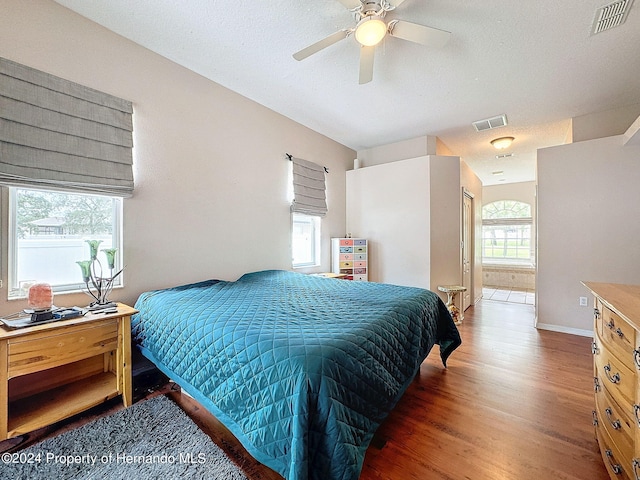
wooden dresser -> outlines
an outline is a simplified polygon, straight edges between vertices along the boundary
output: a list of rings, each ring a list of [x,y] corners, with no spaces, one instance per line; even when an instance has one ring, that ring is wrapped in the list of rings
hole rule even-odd
[[[595,406],[593,417],[596,435],[604,462],[611,478],[618,479],[640,480],[640,294],[640,286],[603,283],[582,282],[594,295],[594,338],[593,342]]]

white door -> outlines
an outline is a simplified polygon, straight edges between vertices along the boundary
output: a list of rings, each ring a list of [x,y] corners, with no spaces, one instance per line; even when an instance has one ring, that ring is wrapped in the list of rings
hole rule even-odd
[[[474,222],[473,209],[473,198],[471,192],[463,191],[463,216],[462,249],[463,285],[467,289],[462,294],[462,308],[464,312],[472,303],[472,289],[473,285],[472,274],[472,267],[474,256],[473,229]]]

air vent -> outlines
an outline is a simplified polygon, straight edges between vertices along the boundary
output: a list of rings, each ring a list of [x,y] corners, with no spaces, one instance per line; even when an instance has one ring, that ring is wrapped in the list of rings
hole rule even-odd
[[[505,154],[499,154],[495,156],[497,158],[495,159],[500,159],[509,158],[515,156],[513,153],[507,153]]]
[[[502,127],[507,125],[507,120],[506,113],[498,116],[487,119],[474,122],[473,123],[474,128],[479,132],[495,128]]]
[[[633,3],[633,0],[620,0],[604,6],[596,10],[594,21],[592,28],[592,35],[619,26],[624,23]]]

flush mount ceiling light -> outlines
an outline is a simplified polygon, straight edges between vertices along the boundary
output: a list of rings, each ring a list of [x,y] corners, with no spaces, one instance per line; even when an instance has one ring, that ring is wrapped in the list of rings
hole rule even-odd
[[[367,16],[360,21],[357,26],[355,32],[355,38],[362,46],[374,46],[381,42],[386,35],[388,28],[386,24],[377,16]]]
[[[503,137],[497,138],[493,140],[490,142],[495,148],[500,150],[508,148],[512,143],[514,139],[515,138],[510,136],[508,137]]]

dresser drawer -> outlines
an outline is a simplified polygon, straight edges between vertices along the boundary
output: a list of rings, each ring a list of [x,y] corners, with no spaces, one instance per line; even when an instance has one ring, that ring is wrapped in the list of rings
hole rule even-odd
[[[365,254],[355,254],[354,257],[355,261],[356,260],[366,261],[367,259],[367,255]]]
[[[596,434],[603,460],[610,477],[623,480],[632,480],[632,459],[625,458],[610,437],[599,421],[596,427]]]
[[[596,329],[601,335],[602,343],[611,351],[627,366],[631,369],[635,369],[634,360],[634,350],[636,342],[636,333],[634,328],[628,323],[621,318],[614,312],[598,301],[597,306],[599,313],[596,318]]]
[[[112,351],[117,349],[118,338],[117,321],[112,319],[82,328],[74,328],[67,332],[63,330],[56,334],[51,331],[49,335],[39,336],[32,336],[22,341],[19,337],[8,342],[8,377],[10,378],[62,365]]]
[[[354,245],[361,246],[363,246],[367,244],[367,240],[365,239],[358,239],[354,240]]]
[[[600,388],[596,393],[596,412],[599,425],[605,429],[625,460],[629,460],[633,458],[634,452],[634,444],[636,425],[633,413],[633,408],[629,406],[625,408],[621,406],[614,400],[605,386],[605,388]]]
[[[339,267],[342,269],[349,268],[349,269],[353,267],[353,262],[347,261],[342,261],[340,262],[339,263]]]
[[[340,239],[339,241],[339,245],[342,246],[352,246],[354,243],[353,239]]]
[[[365,261],[361,261],[355,261],[355,267],[365,267],[367,266],[367,262]]]
[[[606,386],[612,397],[623,407],[630,406],[634,404],[636,389],[636,378],[635,371],[631,369],[619,360],[607,348],[600,338],[599,348],[594,356],[595,373],[600,386]]]
[[[354,260],[354,255],[352,254],[340,254],[339,257],[340,261],[350,261]]]
[[[354,248],[354,252],[358,254],[359,253],[366,253],[367,251],[367,247],[365,246],[356,246],[352,248]]]
[[[353,253],[353,247],[351,246],[340,246],[339,250],[341,254],[342,253]]]

